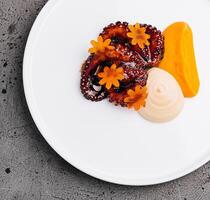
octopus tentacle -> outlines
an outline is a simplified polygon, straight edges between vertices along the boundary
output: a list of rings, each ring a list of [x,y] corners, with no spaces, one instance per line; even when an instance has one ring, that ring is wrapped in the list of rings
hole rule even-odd
[[[141,26],[146,28],[146,33],[150,35],[150,39],[149,40],[150,44],[149,47],[151,55],[151,66],[157,66],[157,65],[163,57],[164,53],[164,38],[160,30],[156,30],[158,29],[150,25],[144,24]]]
[[[127,33],[129,32],[128,23],[126,22],[121,22],[117,21],[119,22],[109,24],[108,26],[104,28],[102,33],[100,33],[100,36],[102,36],[104,40],[109,39],[110,39],[114,42],[118,42],[116,43],[128,41]]]
[[[146,85],[146,81],[148,76],[147,71],[147,70],[143,68],[133,67],[125,66],[123,67],[125,76],[125,81],[129,81],[136,80],[134,81],[138,83],[142,86]]]
[[[164,40],[163,36],[160,31],[156,28],[150,25],[144,24],[140,24],[141,27],[145,27],[146,29],[146,33],[150,35],[150,40],[149,38],[150,45],[146,46],[142,49],[137,45],[130,45],[132,39],[128,38],[127,33],[129,32],[128,23],[126,22],[116,22],[115,24],[111,24],[104,28],[103,31],[100,35],[105,39],[111,38],[113,44],[114,43],[126,43],[127,46],[130,46],[131,50],[138,52],[141,57],[145,61],[145,65],[150,66],[156,66],[162,58],[164,53]]]
[[[127,106],[127,105],[124,101],[124,99],[127,95],[127,91],[130,89],[134,89],[136,85],[145,86],[147,81],[148,76],[147,71],[146,69],[133,67],[132,68],[128,66],[124,65],[125,66],[121,66],[124,70],[124,76],[125,78],[123,79],[119,88],[112,88],[107,92],[109,93],[108,97],[110,102],[115,104],[116,105],[120,105],[123,107]]]
[[[147,63],[145,61],[136,51],[132,51],[130,48],[125,45],[121,44],[114,44],[115,49],[113,50],[107,50],[102,54],[94,54],[88,57],[88,58],[85,64],[85,68],[87,68],[86,72],[86,76],[88,76],[90,72],[96,68],[99,64],[101,62],[105,60],[119,60],[123,62],[133,62],[138,65],[141,66],[146,66]]]
[[[98,81],[96,73],[97,69],[89,71],[89,69],[88,67],[91,60],[94,64],[94,62],[98,61],[98,59],[92,57],[94,56],[89,56],[89,57],[83,65],[82,67],[82,71],[80,83],[80,88],[83,95],[86,99],[93,101],[100,101],[107,97],[107,93],[106,89],[102,86],[98,84]],[[100,66],[99,67],[100,69]]]

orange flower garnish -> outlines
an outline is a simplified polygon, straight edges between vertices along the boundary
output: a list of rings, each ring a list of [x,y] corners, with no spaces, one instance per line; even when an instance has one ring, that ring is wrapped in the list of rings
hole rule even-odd
[[[106,39],[104,42],[102,36],[99,36],[97,39],[97,41],[93,40],[91,40],[91,43],[93,47],[88,49],[89,53],[101,53],[105,52],[106,49],[113,50],[114,48],[114,46],[110,46],[111,39]]]
[[[145,45],[149,46],[150,44],[148,40],[150,37],[150,35],[146,34],[146,28],[144,27],[140,27],[140,25],[141,24],[137,23],[133,26],[134,25],[129,25],[129,30],[132,32],[127,33],[127,36],[133,39],[132,40],[131,42],[133,46],[134,45],[138,44],[140,48],[142,48],[143,49]]]
[[[124,71],[122,67],[117,68],[116,64],[113,64],[110,68],[106,66],[105,68],[104,66],[104,71],[100,73],[98,73],[98,77],[102,78],[99,82],[100,85],[102,85],[106,84],[105,88],[110,89],[113,84],[115,87],[119,87],[120,84],[119,81],[120,80],[124,79]]]
[[[145,106],[146,102],[147,101],[145,101],[148,95],[147,93],[147,89],[146,86],[142,87],[140,87],[139,85],[135,87],[135,90],[130,89],[127,91],[128,97],[127,96],[124,100],[125,104],[126,102],[129,109],[130,108],[135,107],[133,108],[137,111],[143,106]]]

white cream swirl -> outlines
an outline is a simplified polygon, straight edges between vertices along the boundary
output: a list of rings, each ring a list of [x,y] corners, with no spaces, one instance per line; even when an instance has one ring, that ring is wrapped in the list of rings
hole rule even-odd
[[[181,111],[183,107],[184,103],[184,97],[181,89],[179,85],[173,76],[167,72],[161,69],[157,68],[152,68],[148,73],[148,79],[147,84],[148,96],[146,102],[146,106],[140,109],[138,112],[142,117],[150,121],[157,122],[166,122],[171,120],[175,118]]]

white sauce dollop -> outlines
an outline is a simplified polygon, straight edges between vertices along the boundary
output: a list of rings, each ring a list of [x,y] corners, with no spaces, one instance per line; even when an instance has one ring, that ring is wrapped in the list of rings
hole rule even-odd
[[[173,76],[167,72],[159,68],[152,68],[148,73],[147,88],[148,92],[148,96],[146,102],[146,106],[140,109],[138,112],[142,117],[150,121],[155,122],[166,122],[171,120],[175,118],[181,111],[184,105],[184,97],[181,89],[179,85]]]

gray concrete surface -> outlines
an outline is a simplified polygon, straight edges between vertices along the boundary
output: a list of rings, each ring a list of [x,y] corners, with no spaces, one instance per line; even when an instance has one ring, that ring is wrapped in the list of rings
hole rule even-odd
[[[77,170],[67,163],[55,153],[43,138],[35,126],[28,110],[24,96],[22,81],[22,62],[24,49],[27,37],[32,24],[40,10],[46,2],[46,0],[0,0],[0,200],[98,200],[194,200],[210,200],[210,162],[196,171],[180,179],[167,183],[159,185],[144,187],[129,187],[116,185],[104,182],[93,178]]]

